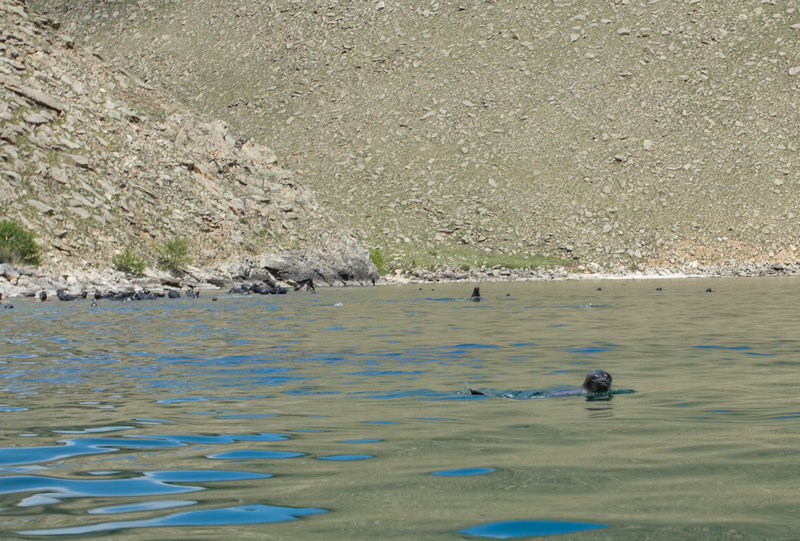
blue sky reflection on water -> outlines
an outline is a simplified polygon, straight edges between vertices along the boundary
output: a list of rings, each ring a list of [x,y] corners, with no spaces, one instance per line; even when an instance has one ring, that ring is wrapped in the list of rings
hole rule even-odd
[[[390,538],[396,530],[418,539],[438,535],[443,539],[543,536],[602,527],[618,538],[692,538],[701,522],[710,537],[792,535],[798,498],[791,452],[799,432],[793,378],[800,349],[791,282],[719,281],[709,297],[697,283],[671,282],[658,284],[672,295],[656,297],[655,284],[619,281],[602,284],[574,283],[482,284],[480,304],[464,300],[472,289],[462,284],[416,288],[321,289],[316,295],[290,295],[280,299],[222,299],[124,306],[20,302],[1,322],[5,331],[0,349],[0,408],[6,436],[0,451],[1,536],[89,535],[95,532],[133,539],[140,528],[164,528],[170,538],[243,532],[244,537],[266,533],[281,538],[329,539],[334,532],[350,539]],[[579,396],[550,396],[551,392],[578,386],[592,368],[604,368],[614,374],[613,400],[591,401]],[[468,388],[495,390],[517,399],[469,396]],[[727,517],[708,524],[708,516]]]

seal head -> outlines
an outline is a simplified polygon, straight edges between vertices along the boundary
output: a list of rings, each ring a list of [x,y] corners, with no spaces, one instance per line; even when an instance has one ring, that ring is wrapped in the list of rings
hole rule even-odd
[[[603,370],[594,370],[587,375],[582,387],[585,392],[590,393],[595,393],[606,392],[610,390],[612,381],[612,376],[607,372]]]

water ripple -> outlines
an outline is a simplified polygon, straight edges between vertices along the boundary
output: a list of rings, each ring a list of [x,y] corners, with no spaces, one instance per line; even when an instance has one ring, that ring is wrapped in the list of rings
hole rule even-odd
[[[171,484],[190,481],[195,482],[226,481],[269,478],[268,474],[252,473],[214,470],[214,471],[148,472],[139,477],[123,479],[107,479],[79,480],[27,475],[0,477],[0,494],[36,492],[19,503],[18,507],[26,507],[56,503],[63,499],[85,497],[148,496],[165,495],[205,490],[199,486]]]
[[[463,468],[465,469],[444,470],[442,471],[432,472],[432,475],[438,476],[449,477],[456,477],[480,475],[491,473],[496,470],[493,468]]]
[[[136,528],[188,526],[225,526],[282,522],[296,520],[301,516],[326,513],[326,509],[281,507],[264,505],[246,505],[242,506],[206,509],[173,514],[143,520],[110,522],[74,527],[18,531],[23,535],[78,535],[96,532]]]
[[[521,520],[519,521],[512,521],[489,523],[465,529],[458,532],[473,536],[497,539],[505,539],[525,537],[564,534],[595,529],[608,528],[608,525],[586,523],[549,521]]]

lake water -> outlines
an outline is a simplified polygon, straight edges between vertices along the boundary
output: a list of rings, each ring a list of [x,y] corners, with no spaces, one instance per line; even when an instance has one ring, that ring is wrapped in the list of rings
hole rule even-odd
[[[0,310],[0,538],[235,539],[494,539],[559,534],[558,539],[800,539],[800,323],[796,279],[759,279],[481,283],[482,302],[465,301],[474,284],[336,288],[279,296],[184,299],[131,303],[47,302],[14,299],[15,310]],[[492,391],[553,391],[579,385],[593,367],[611,372],[617,392],[605,401],[578,396],[521,400],[466,395],[468,386]]]

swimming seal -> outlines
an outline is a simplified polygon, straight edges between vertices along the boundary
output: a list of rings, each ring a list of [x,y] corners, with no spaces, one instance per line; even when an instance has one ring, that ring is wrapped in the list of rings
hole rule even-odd
[[[554,397],[578,395],[589,395],[608,392],[610,390],[612,382],[612,377],[606,370],[597,369],[588,373],[581,387],[577,389],[569,389],[545,394],[549,397]],[[492,396],[491,394],[470,388],[469,395],[488,396]],[[498,395],[509,397],[511,395]],[[513,395],[517,395],[516,391]]]
[[[475,287],[470,298],[473,302],[478,302],[482,299],[481,298],[479,287]]]

